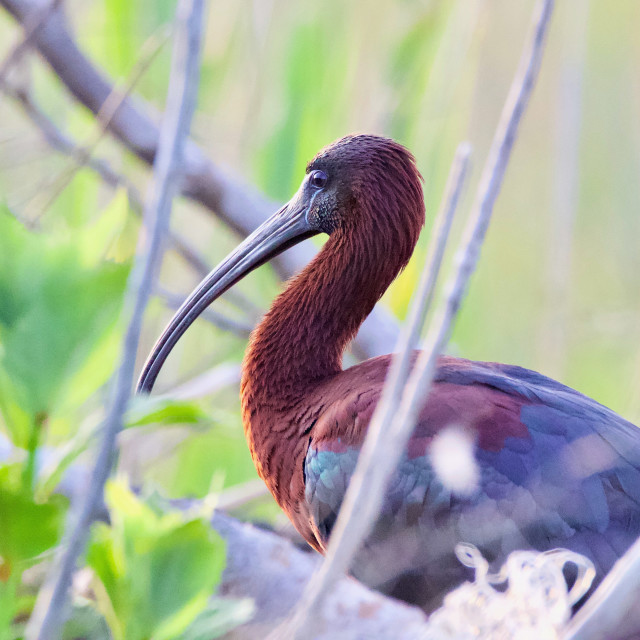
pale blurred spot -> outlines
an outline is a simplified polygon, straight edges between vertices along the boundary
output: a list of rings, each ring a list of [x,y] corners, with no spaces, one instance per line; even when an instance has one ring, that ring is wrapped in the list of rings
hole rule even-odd
[[[479,469],[474,455],[475,439],[469,432],[457,426],[451,426],[444,429],[433,438],[430,449],[431,463],[439,479],[446,488],[456,494],[466,496],[471,494],[477,489],[479,481]]]
[[[595,434],[591,434],[575,440],[566,446],[562,453],[562,459],[565,467],[572,476],[578,478],[585,478],[614,467],[618,459],[616,452],[599,437]]]

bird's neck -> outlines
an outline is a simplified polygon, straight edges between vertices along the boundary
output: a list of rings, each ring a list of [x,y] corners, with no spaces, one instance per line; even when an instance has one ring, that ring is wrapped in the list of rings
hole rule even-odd
[[[330,237],[320,252],[304,270],[290,281],[252,335],[243,365],[242,396],[245,424],[256,411],[267,408],[286,411],[295,405],[313,385],[340,372],[343,353],[362,323],[403,265],[395,263],[394,257],[387,255],[382,260],[379,253],[347,236],[335,235]]]
[[[331,236],[320,252],[304,270],[290,281],[252,335],[244,360],[241,387],[242,414],[246,438],[257,470],[282,508],[295,520],[304,494],[304,481],[301,472],[309,432],[327,399],[318,393],[319,401],[309,403],[309,393],[326,381],[341,373],[342,354],[359,327],[399,270],[392,265],[393,260],[372,259],[378,254],[339,236]],[[305,537],[311,540],[312,534],[306,531]]]

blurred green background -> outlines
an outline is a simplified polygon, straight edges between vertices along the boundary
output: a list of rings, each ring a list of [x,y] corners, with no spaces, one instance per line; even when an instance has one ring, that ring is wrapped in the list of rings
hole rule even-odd
[[[469,358],[518,364],[554,376],[640,424],[640,4],[635,0],[557,2],[540,78],[521,129],[480,262],[454,332],[450,352]],[[198,105],[191,134],[214,161],[241,176],[276,202],[286,200],[297,188],[307,162],[323,145],[350,132],[374,132],[393,136],[413,150],[424,178],[428,214],[435,214],[457,143],[467,139],[473,146],[474,172],[461,210],[467,212],[529,27],[534,2],[505,0],[378,0],[367,2],[276,0],[216,0],[208,8]],[[139,225],[122,191],[114,192],[89,168],[77,168],[48,145],[15,101],[6,95],[0,99],[0,198],[5,208],[0,236],[1,405],[3,434],[27,449],[45,444],[57,452],[50,476],[59,473],[58,462],[83,452],[103,414],[106,381],[114,368],[123,327],[117,315]],[[123,440],[121,467],[137,485],[157,488],[165,496],[202,496],[256,479],[239,420],[237,370],[247,340],[201,321],[181,340],[159,382],[159,389],[175,399],[186,382],[188,399],[133,408]],[[176,9],[170,0],[87,0],[67,2],[67,11],[81,49],[110,76],[121,81],[142,72],[132,91],[162,113],[172,44],[162,36]],[[12,71],[10,82],[26,90],[61,129],[82,143],[95,133],[95,118],[73,102],[51,70],[32,54]],[[174,205],[172,224],[215,265],[240,239],[208,212],[181,198]],[[413,261],[381,302],[401,321],[415,287],[430,230],[428,223]],[[94,150],[144,192],[149,179],[148,169],[107,135]],[[242,296],[263,311],[282,285],[270,267],[263,267],[238,286]],[[183,297],[200,278],[169,250],[160,277],[162,287]],[[147,310],[138,368],[173,311],[157,296]],[[0,13],[1,56],[7,53],[21,33],[8,14]],[[219,302],[218,310],[244,323],[254,323],[257,314],[245,303]],[[202,393],[190,380],[210,368],[217,375],[214,393]],[[245,515],[273,519],[278,513],[267,497],[256,501]],[[34,308],[29,335],[13,329],[22,308]],[[46,415],[46,427],[34,442],[31,427]],[[461,214],[453,235],[461,234]]]

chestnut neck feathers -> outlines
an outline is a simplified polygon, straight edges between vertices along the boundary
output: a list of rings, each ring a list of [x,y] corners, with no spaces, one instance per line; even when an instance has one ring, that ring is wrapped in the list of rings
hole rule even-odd
[[[340,140],[321,151],[309,165],[306,171],[321,168],[338,183],[332,198],[335,208],[331,213],[332,233],[319,254],[296,276],[290,280],[252,335],[244,361],[241,389],[245,426],[250,431],[252,417],[262,410],[285,412],[295,406],[310,385],[340,373],[343,352],[368,314],[387,288],[409,260],[424,222],[424,209],[421,180],[412,156],[404,147],[388,139],[375,136],[352,136]]]

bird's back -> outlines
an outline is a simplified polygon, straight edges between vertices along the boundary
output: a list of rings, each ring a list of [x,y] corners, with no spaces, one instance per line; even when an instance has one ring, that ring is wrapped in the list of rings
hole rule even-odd
[[[601,579],[640,534],[640,430],[613,412],[585,396],[540,374],[518,367],[442,357],[431,394],[389,486],[380,518],[358,558],[353,572],[365,582],[430,609],[439,604],[444,593],[470,576],[454,557],[453,550],[458,541],[474,543],[488,560],[501,564],[511,550],[565,547],[590,557]],[[325,406],[312,431],[304,462],[305,500],[317,546],[324,547],[334,522],[389,366],[389,357],[375,359],[343,372],[321,390],[321,397],[336,399]],[[464,446],[468,447],[470,462],[465,465]]]

